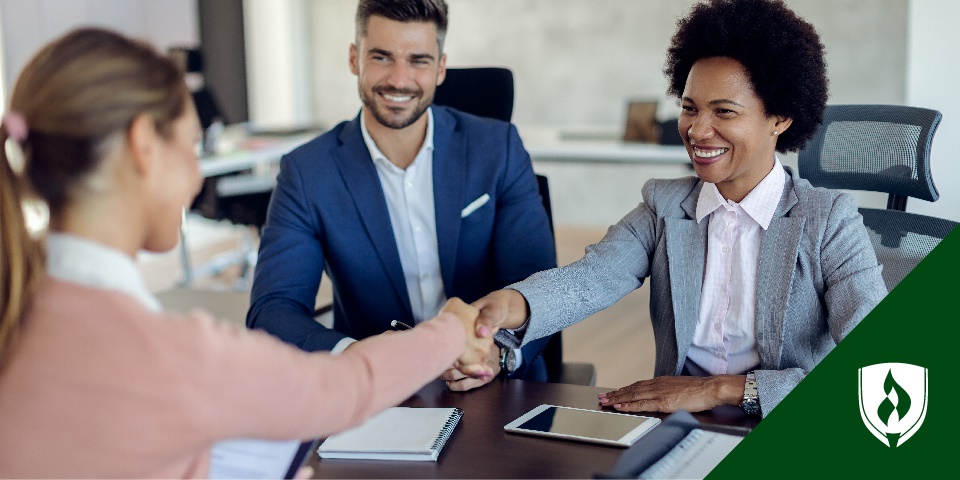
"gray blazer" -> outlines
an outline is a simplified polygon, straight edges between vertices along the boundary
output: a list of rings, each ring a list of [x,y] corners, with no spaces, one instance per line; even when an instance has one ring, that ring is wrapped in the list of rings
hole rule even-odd
[[[812,187],[809,182],[798,177],[789,167],[784,167],[787,173],[784,192],[768,229],[762,233],[757,282],[756,333],[760,364],[756,372],[762,415],[768,414],[840,340],[844,338],[887,294],[876,257],[852,196],[831,190]],[[708,221],[695,221],[696,204],[703,182],[696,177],[647,181],[642,190],[643,202],[611,228],[600,242],[587,248],[583,258],[567,266],[538,273],[509,287],[519,291],[530,305],[531,318],[521,342],[503,331],[497,337],[506,343],[522,343],[554,333],[608,307],[639,286],[649,276],[651,291],[650,309],[656,346],[655,376],[680,375],[698,322],[706,253]]]

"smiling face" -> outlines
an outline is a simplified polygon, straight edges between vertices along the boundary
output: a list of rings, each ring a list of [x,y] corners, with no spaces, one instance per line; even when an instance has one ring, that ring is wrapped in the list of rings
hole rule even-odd
[[[436,25],[428,22],[398,22],[378,16],[371,16],[367,24],[366,35],[360,38],[358,44],[350,46],[350,61],[351,71],[358,76],[358,86],[368,126],[374,121],[391,129],[403,129],[417,122],[433,101],[436,86],[443,82],[445,74],[445,55],[441,54],[438,42]]]
[[[740,202],[773,168],[777,137],[789,127],[791,119],[766,115],[763,102],[755,92],[748,73],[741,63],[729,57],[712,57],[698,60],[690,70],[681,99],[682,112],[677,126],[698,177],[706,182],[714,183],[725,198]]]

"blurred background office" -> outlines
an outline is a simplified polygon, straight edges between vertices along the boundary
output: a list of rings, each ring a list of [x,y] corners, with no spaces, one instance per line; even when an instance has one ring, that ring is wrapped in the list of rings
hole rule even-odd
[[[208,79],[232,121],[250,120],[271,127],[316,124],[329,126],[355,115],[359,107],[355,79],[347,69],[347,47],[353,39],[354,0],[0,0],[4,99],[23,63],[39,45],[81,23],[105,25],[165,47],[211,43],[216,48],[204,50]],[[628,99],[659,99],[662,119],[676,114],[675,103],[664,98],[663,57],[677,18],[690,9],[691,0],[450,0],[451,21],[446,46],[450,66],[498,65],[512,68],[516,81],[515,121],[522,131],[551,126],[571,135],[617,135],[622,131]],[[827,48],[831,103],[878,103],[911,105],[938,109],[945,115],[934,143],[932,165],[942,196],[939,202],[911,201],[907,210],[960,221],[960,163],[953,161],[948,142],[960,136],[960,66],[950,60],[960,35],[950,20],[960,15],[960,3],[931,0],[788,0],[788,4],[817,27]],[[600,227],[614,222],[637,201],[637,168],[614,164],[590,168],[553,164],[536,166],[551,178],[557,223]],[[643,178],[684,175],[682,167],[645,167],[640,174]],[[885,195],[857,194],[860,205],[883,205]],[[596,185],[603,185],[603,199],[597,194]]]
[[[91,24],[109,27],[156,44],[159,48],[198,47],[204,56],[204,79],[218,99],[226,123],[249,122],[265,129],[283,129],[319,125],[329,127],[356,115],[360,106],[355,79],[347,65],[348,46],[353,40],[356,0],[15,0],[0,0],[1,92],[5,106],[13,80],[31,54],[44,43],[74,27]],[[619,139],[622,135],[629,100],[658,101],[657,116],[662,120],[676,116],[679,110],[674,101],[664,97],[663,59],[678,18],[688,11],[694,0],[449,0],[450,23],[445,46],[449,66],[505,66],[515,75],[515,105],[513,117],[525,142],[532,145],[545,129],[567,138]],[[818,28],[827,51],[831,104],[860,103],[908,105],[938,109],[944,114],[932,150],[932,171],[941,195],[939,202],[909,201],[907,211],[960,221],[960,162],[955,161],[951,144],[960,137],[960,65],[953,61],[960,34],[953,21],[960,16],[960,3],[935,0],[786,0],[789,5]],[[607,225],[617,220],[640,201],[640,187],[648,178],[687,176],[691,170],[682,164],[562,163],[535,160],[535,170],[549,177],[562,264],[582,254],[582,243],[598,240]],[[854,192],[861,207],[885,207],[886,194]],[[598,365],[598,386],[620,386],[620,377],[604,377],[603,365]],[[796,167],[796,155],[787,155],[783,162]],[[643,300],[629,309],[647,311]],[[586,361],[597,361],[588,351]],[[636,380],[634,372],[623,377]]]

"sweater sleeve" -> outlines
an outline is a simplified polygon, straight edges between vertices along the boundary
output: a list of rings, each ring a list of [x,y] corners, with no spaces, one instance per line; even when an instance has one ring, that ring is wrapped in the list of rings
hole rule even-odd
[[[355,344],[337,357],[326,352],[308,353],[289,346],[262,332],[245,330],[196,313],[183,320],[190,328],[171,329],[178,338],[167,345],[184,345],[175,355],[169,355],[171,374],[182,376],[172,395],[190,415],[185,427],[199,429],[199,435],[185,435],[184,438],[201,438],[211,442],[231,438],[287,439],[321,437],[355,426],[378,411],[401,402],[452,364],[463,349],[465,333],[460,320],[447,312],[408,331],[376,336]]]

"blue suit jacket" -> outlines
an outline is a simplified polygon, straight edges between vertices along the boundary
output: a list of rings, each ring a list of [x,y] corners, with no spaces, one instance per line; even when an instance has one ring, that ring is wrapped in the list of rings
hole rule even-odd
[[[359,115],[284,156],[263,231],[247,320],[248,327],[263,329],[307,351],[330,350],[345,336],[361,339],[387,331],[393,318],[412,325],[413,319],[400,259],[379,178],[361,134]],[[479,117],[434,105],[434,195],[440,266],[446,295],[469,302],[536,272],[556,266],[555,246],[529,157],[513,124]],[[335,331],[323,327],[312,319],[321,276],[324,270],[333,282]],[[545,372],[542,361],[534,362],[547,339],[523,349],[524,365],[514,376],[543,379]],[[461,218],[462,209],[486,193],[491,200],[465,218]]]

